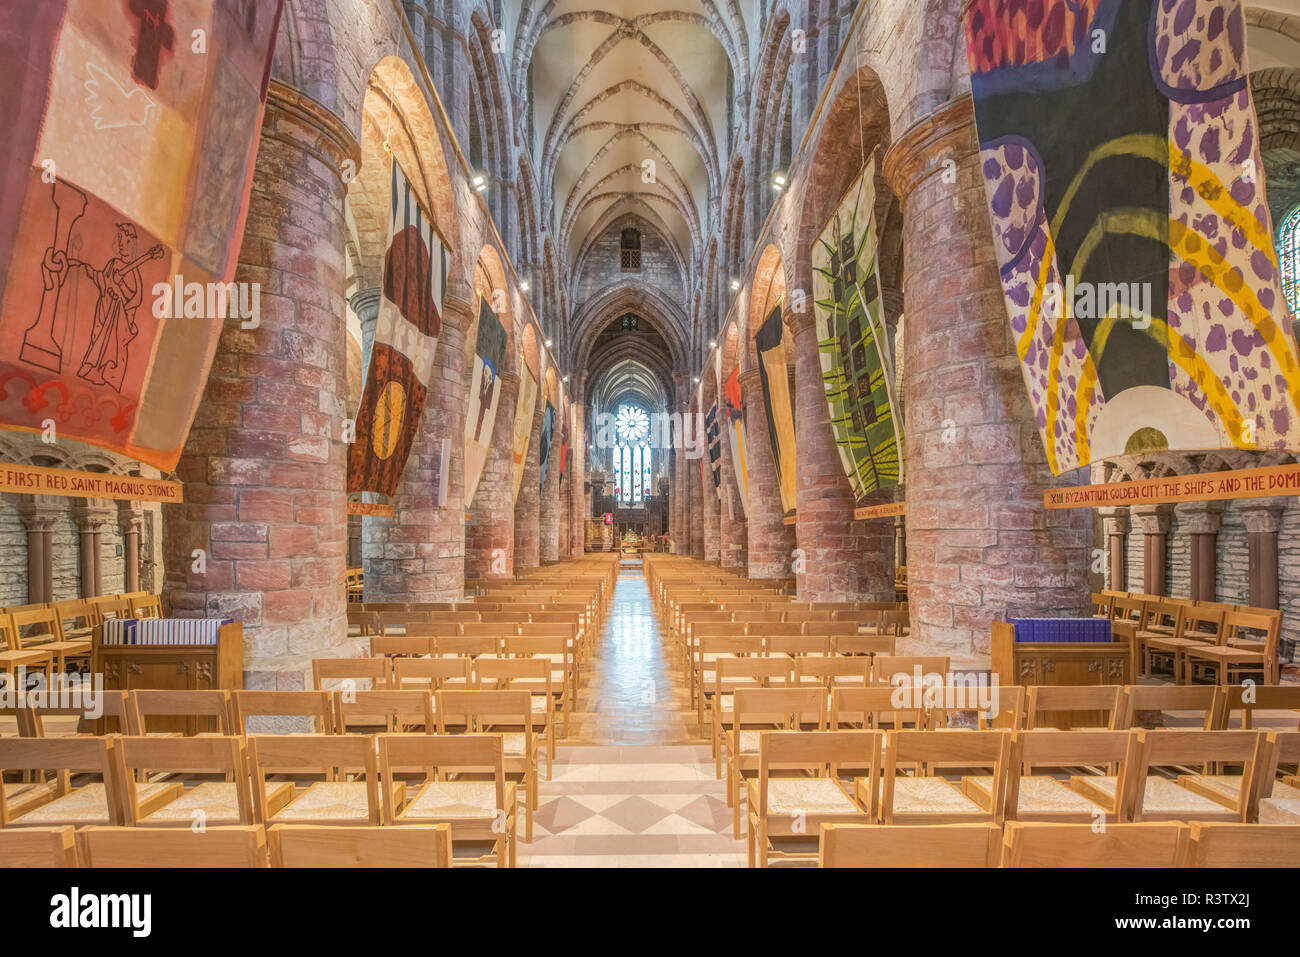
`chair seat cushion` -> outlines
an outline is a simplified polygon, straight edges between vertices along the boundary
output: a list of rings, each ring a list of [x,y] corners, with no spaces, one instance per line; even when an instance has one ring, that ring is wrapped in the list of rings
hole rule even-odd
[[[194,812],[202,811],[207,824],[240,824],[236,782],[205,782],[187,790],[174,801],[170,802],[142,819],[147,822],[190,822],[194,817]],[[266,782],[266,798],[272,814],[277,813],[293,797],[293,785],[289,782]]]
[[[973,815],[982,815],[987,813],[945,778],[919,776],[921,777],[895,777],[894,784],[893,811],[896,816],[901,813],[912,814],[936,814],[969,813]]]
[[[1065,815],[1091,815],[1099,806],[1073,790],[1065,783],[1049,775],[1024,775],[1019,778],[1017,807],[1014,811],[1020,815],[1060,814]],[[987,798],[984,807],[988,807],[992,800],[993,776],[975,776],[963,779],[967,788],[976,791]]]
[[[96,823],[107,824],[111,822],[108,803],[107,791],[103,783],[92,783],[42,805],[22,815],[21,820],[22,824],[37,823],[61,824],[68,823]],[[165,782],[137,784],[137,799],[143,804],[154,796],[176,786]]]
[[[793,816],[798,814],[823,816],[836,814],[861,815],[862,809],[842,791],[835,781],[829,778],[768,778],[768,811],[770,815]]]
[[[298,795],[276,815],[276,821],[287,822],[311,820],[327,820],[348,821],[364,823],[370,820],[367,784],[363,781],[327,781],[313,783],[305,791]]]
[[[491,781],[438,781],[427,783],[399,816],[405,819],[470,820],[495,820],[498,811],[495,784]]]
[[[1166,778],[1148,776],[1145,785],[1142,809],[1144,819],[1164,817],[1181,820],[1236,820],[1236,815],[1221,804],[1200,795]],[[1072,786],[1083,781],[1085,795],[1089,786],[1113,800],[1117,785],[1117,778],[1113,776],[1087,776],[1071,778]]]

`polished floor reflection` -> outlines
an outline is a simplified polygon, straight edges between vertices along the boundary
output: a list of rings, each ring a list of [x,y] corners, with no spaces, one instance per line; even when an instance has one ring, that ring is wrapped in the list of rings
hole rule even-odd
[[[566,740],[558,747],[553,779],[542,783],[533,843],[519,845],[519,865],[533,867],[694,867],[745,866],[745,843],[734,840],[722,782],[715,779],[710,747],[699,733],[681,672],[673,665],[640,568],[623,567],[603,630],[588,665]]]

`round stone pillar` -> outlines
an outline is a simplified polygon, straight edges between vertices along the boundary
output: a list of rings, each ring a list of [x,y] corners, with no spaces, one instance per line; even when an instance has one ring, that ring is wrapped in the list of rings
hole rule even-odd
[[[1127,591],[1127,535],[1129,528],[1129,510],[1127,506],[1117,506],[1099,510],[1102,516],[1104,533],[1107,546],[1108,588],[1117,591]]]
[[[1169,504],[1131,506],[1131,513],[1143,532],[1143,594],[1166,596],[1168,575],[1167,560],[1168,537],[1172,523],[1173,506]]]
[[[827,402],[814,312],[807,308],[801,313],[788,311],[785,319],[792,330],[795,364],[794,419],[797,439],[796,540],[800,560],[794,563],[799,601],[894,601],[894,531],[892,518],[855,521],[855,498],[836,445]],[[883,489],[868,499],[868,505],[893,501],[893,489]]]
[[[540,538],[539,519],[540,497],[540,437],[543,415],[542,411],[533,411],[532,424],[519,493],[515,503],[515,570],[538,567],[540,561]]]
[[[520,378],[517,373],[504,372],[499,376],[500,399],[484,466],[474,498],[467,506],[468,517],[465,526],[465,578],[508,577],[513,576],[515,547],[515,509],[513,495],[513,445],[514,423]]]
[[[184,504],[163,504],[165,600],[175,616],[235,618],[244,624],[244,687],[293,689],[306,687],[312,658],[349,654],[345,604],[346,510],[346,383],[344,161],[360,162],[360,149],[338,117],[306,96],[273,81],[270,87],[256,163],[248,219],[234,281],[261,283],[261,324],[251,331],[227,321],[194,423],[175,473],[184,483]]]
[[[955,666],[988,667],[992,620],[1008,615],[1067,616],[1087,614],[1090,578],[1091,516],[1087,509],[1045,511],[1042,497],[1048,488],[1078,483],[1078,472],[1057,479],[1050,471],[1025,388],[1013,342],[994,251],[970,95],[946,103],[903,133],[886,154],[882,169],[903,206],[906,320],[904,359],[908,565],[911,637],[900,644],[900,653],[948,654]]]
[[[53,601],[53,564],[52,531],[61,511],[39,503],[38,499],[27,496],[19,507],[19,516],[27,535],[27,601],[31,604],[43,604]]]
[[[574,557],[581,557],[585,552],[585,521],[590,515],[585,489],[586,448],[584,390],[586,372],[583,372],[571,396],[573,427],[571,436],[566,481],[569,487],[571,527],[569,533],[571,537],[571,551]]]
[[[1178,520],[1179,531],[1190,536],[1189,575],[1189,596],[1193,601],[1217,602],[1217,567],[1218,539],[1225,503],[1221,501],[1179,503],[1173,507]]]
[[[687,474],[690,496],[691,532],[691,553],[694,558],[702,560],[706,559],[705,534],[705,503],[701,472],[701,459],[685,456],[686,451],[684,447],[681,451],[686,458]],[[695,412],[685,414],[694,416]]]
[[[705,453],[703,473],[700,479],[703,511],[703,533],[704,559],[713,564],[720,564],[720,516],[718,488],[714,483],[712,472],[712,465],[707,455],[707,436],[703,436]],[[726,440],[724,435],[721,440]]]
[[[369,516],[365,527],[366,555],[364,562],[365,600],[402,603],[463,600],[465,560],[464,457],[464,421],[467,399],[463,384],[466,331],[473,315],[473,306],[450,298],[444,303],[432,377],[409,457],[393,499],[394,517]],[[447,491],[445,502],[438,503],[444,447],[446,451]]]
[[[785,525],[774,459],[769,436],[758,370],[750,369],[739,376],[745,410],[745,449],[748,474],[748,574],[751,579],[786,578],[790,576],[795,543],[795,528],[791,525]]]

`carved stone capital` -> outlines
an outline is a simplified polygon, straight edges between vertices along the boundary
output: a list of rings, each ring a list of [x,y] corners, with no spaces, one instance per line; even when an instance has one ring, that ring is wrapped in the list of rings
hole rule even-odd
[[[1179,530],[1188,534],[1215,534],[1219,533],[1225,503],[1220,501],[1180,503],[1174,508],[1178,519]]]
[[[1283,514],[1283,506],[1263,504],[1246,506],[1241,508],[1248,533],[1254,534],[1263,533],[1270,533],[1275,534],[1280,530]]]
[[[1135,506],[1131,507],[1131,514],[1143,534],[1168,534],[1172,524],[1173,506],[1169,504]]]
[[[881,167],[885,180],[903,202],[920,183],[951,168],[946,161],[978,150],[978,141],[975,135],[973,99],[968,93],[947,102],[903,132],[886,154]]]

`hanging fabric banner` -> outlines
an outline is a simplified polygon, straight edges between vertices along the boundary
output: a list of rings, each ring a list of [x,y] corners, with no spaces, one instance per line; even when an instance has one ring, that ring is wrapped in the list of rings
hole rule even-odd
[[[745,458],[744,423],[741,387],[739,383],[739,367],[737,366],[726,379],[724,393],[729,424],[728,433],[731,454],[741,505],[747,515],[748,503],[748,491],[747,468]]]
[[[783,510],[787,514],[796,509],[796,454],[792,404],[790,394],[781,306],[777,305],[770,313],[756,334],[755,339],[766,422]]]
[[[539,387],[537,380],[533,375],[527,365],[523,364],[520,371],[520,382],[514,424],[513,453],[513,497],[516,501],[522,484],[525,462],[530,442],[532,423]]]
[[[471,504],[482,474],[486,461],[500,402],[500,373],[504,366],[507,338],[503,325],[488,304],[488,296],[480,298],[471,383],[469,388],[464,440],[465,444],[464,476],[466,508]]]
[[[844,199],[812,249],[815,314],[824,387],[839,455],[857,500],[881,488],[901,484],[903,468],[902,422],[895,405],[888,333],[882,318],[877,269],[877,234],[875,214],[875,160],[873,156]]]
[[[985,184],[1005,299],[1028,392],[1052,470],[1060,474],[1105,458],[1149,449],[1300,449],[1300,368],[1282,294],[1245,53],[1246,28],[1241,0],[1045,0],[1035,6],[1004,0],[973,0],[966,15],[966,36]]]
[[[718,406],[715,402],[707,414],[705,420],[707,445],[714,490],[716,495],[721,496],[721,467],[720,460],[721,456],[720,433],[718,418]]]
[[[105,2],[101,0],[0,0],[0,58],[6,72],[0,103],[7,129],[0,151],[0,429],[56,434],[113,450],[167,471],[175,466],[196,412],[226,318],[252,323],[260,319],[260,288],[252,283],[232,284],[244,225],[281,1],[253,4],[224,0]],[[190,50],[196,30],[206,37],[205,53]]]
[[[553,439],[556,419],[556,410],[548,398],[545,403],[545,407],[540,435],[541,444],[539,450],[539,468],[540,478],[539,485],[540,489],[545,489],[547,467],[549,462],[550,448]]]
[[[398,164],[391,163],[391,215],[378,320],[348,464],[348,493],[367,491],[391,496],[396,490],[417,431],[430,380],[440,326],[447,267],[446,252]]]
[[[560,453],[559,476],[563,480],[566,470],[571,434],[570,430],[571,406],[570,400],[566,398],[563,403],[564,410],[560,417],[561,427],[561,440]]]

